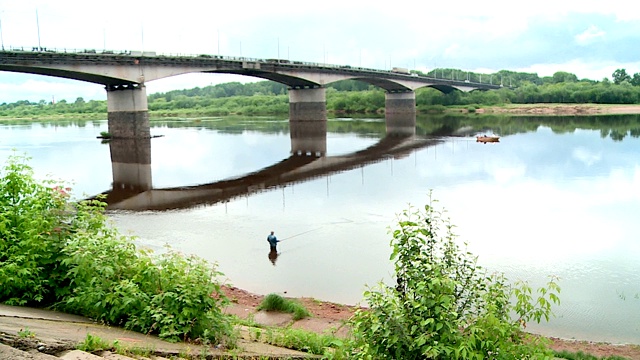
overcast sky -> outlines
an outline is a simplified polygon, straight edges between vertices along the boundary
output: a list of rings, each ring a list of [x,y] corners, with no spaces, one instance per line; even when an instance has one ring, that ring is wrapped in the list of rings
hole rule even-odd
[[[581,78],[600,80],[611,75],[615,69],[624,68],[631,74],[640,71],[640,12],[636,3],[621,0],[599,1],[586,0],[518,2],[510,1],[362,1],[358,0],[290,1],[224,1],[208,0],[153,1],[141,0],[82,1],[76,0],[0,0],[0,17],[1,37],[3,48],[40,46],[52,49],[143,50],[166,54],[217,54],[258,58],[275,58],[385,69],[395,66],[426,71],[438,67],[483,72],[506,70],[534,72],[547,77],[558,71],[572,72]],[[106,99],[106,93],[100,85],[40,76],[0,72],[0,103],[20,100],[85,99]],[[217,74],[191,74],[146,83],[148,94],[232,81],[258,81],[254,78]]]

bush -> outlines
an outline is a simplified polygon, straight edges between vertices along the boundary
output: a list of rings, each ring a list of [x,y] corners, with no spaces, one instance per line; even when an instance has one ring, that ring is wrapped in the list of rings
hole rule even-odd
[[[294,315],[293,319],[296,320],[302,319],[311,316],[310,312],[301,304],[293,300],[287,299],[277,294],[271,293],[265,297],[261,303],[256,310],[277,311],[291,313]]]
[[[57,293],[64,293],[69,283],[66,275],[67,269],[59,263],[68,231],[65,221],[67,208],[68,189],[51,180],[39,183],[34,180],[32,170],[26,163],[27,158],[11,158],[4,169],[4,175],[0,179],[0,301],[12,305],[34,305],[39,303],[50,304],[56,301]]]
[[[117,325],[145,333],[155,333],[166,339],[221,341],[231,333],[231,326],[220,310],[227,301],[215,279],[221,275],[216,266],[196,257],[189,257],[170,251],[157,256],[149,252],[137,250],[131,238],[122,236],[110,225],[104,212],[106,204],[98,200],[71,202],[69,190],[48,180],[41,184],[34,181],[32,169],[25,163],[26,158],[11,157],[0,179],[0,302],[19,305],[52,306],[62,310],[90,317],[112,325]]]
[[[524,333],[523,329],[528,321],[546,319],[551,315],[551,302],[560,303],[557,294],[560,290],[554,280],[549,282],[547,288],[541,288],[537,299],[533,300],[530,287],[523,282],[510,286],[504,276],[499,274],[488,275],[476,262],[476,258],[472,254],[461,249],[456,243],[451,224],[430,203],[421,212],[412,208],[401,213],[397,228],[393,230],[391,244],[393,248],[391,259],[395,261],[396,287],[391,287],[380,284],[378,288],[366,290],[364,298],[371,308],[357,311],[351,321],[354,338],[354,352],[357,358],[396,359],[508,359],[541,358],[552,355],[541,339]],[[510,302],[512,298],[516,299],[515,305]],[[516,319],[511,318],[510,314],[516,314]]]

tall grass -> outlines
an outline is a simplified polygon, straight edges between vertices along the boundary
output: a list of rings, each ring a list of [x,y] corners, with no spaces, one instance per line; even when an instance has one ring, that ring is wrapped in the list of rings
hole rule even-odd
[[[293,300],[287,299],[275,293],[271,293],[265,297],[261,303],[257,308],[257,310],[274,311],[279,311],[293,314],[293,320],[299,320],[311,316],[311,313],[301,304]]]

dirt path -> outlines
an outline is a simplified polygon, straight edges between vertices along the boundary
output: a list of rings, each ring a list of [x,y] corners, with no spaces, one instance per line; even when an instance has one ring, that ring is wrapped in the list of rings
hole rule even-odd
[[[296,298],[313,314],[313,318],[305,319],[294,322],[291,326],[313,332],[320,333],[332,332],[337,336],[348,336],[348,330],[344,324],[358,308],[356,307],[321,301],[310,298]],[[572,352],[579,351],[601,357],[611,356],[615,355],[634,360],[640,360],[640,345],[619,345],[604,343],[598,343],[586,341],[566,340],[551,337],[551,348],[558,351],[566,350]],[[242,317],[247,317],[252,314],[256,314],[256,308],[265,296],[255,294],[233,287],[223,287],[224,292],[232,301],[232,313]],[[287,320],[280,324],[287,327],[291,322]]]

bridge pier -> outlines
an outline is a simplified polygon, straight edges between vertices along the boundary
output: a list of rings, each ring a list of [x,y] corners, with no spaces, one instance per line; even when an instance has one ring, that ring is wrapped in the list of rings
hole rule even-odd
[[[416,112],[416,107],[415,92],[411,91],[403,92],[391,93],[387,92],[385,95],[385,114],[394,116],[403,114],[415,116]]]
[[[323,156],[326,154],[326,138],[327,126],[326,103],[326,95],[325,88],[314,88],[310,89],[289,89],[290,121],[291,153],[300,155]]]
[[[129,85],[107,86],[108,126],[108,130],[113,138],[150,138],[150,131],[146,88],[143,84],[137,85]]]

